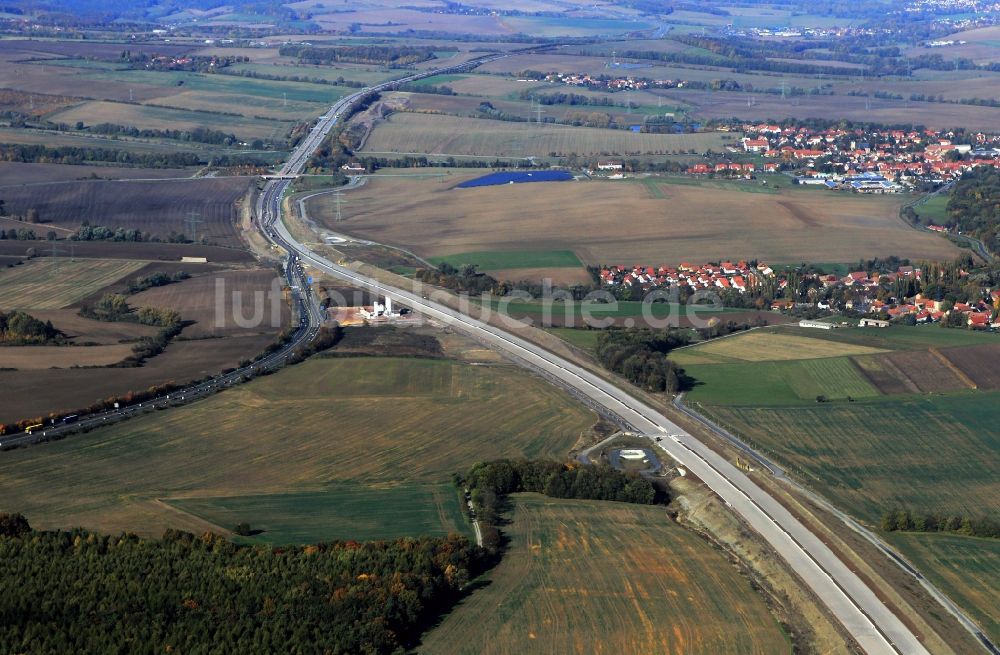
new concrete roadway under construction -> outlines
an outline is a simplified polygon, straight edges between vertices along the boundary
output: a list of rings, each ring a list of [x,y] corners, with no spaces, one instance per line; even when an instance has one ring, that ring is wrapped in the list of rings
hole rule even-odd
[[[872,655],[884,653],[924,654],[928,652],[918,639],[855,573],[783,506],[734,465],[647,404],[600,377],[532,343],[417,294],[387,284],[325,259],[298,241],[280,219],[281,200],[291,180],[281,177],[268,181],[258,204],[259,225],[267,238],[307,264],[348,283],[386,297],[482,341],[554,379],[630,425],[633,430],[661,440],[656,445],[700,479],[773,547],[831,612],[864,651]],[[365,93],[387,89],[399,82],[391,82],[366,90],[337,102],[296,149],[279,175],[292,177],[301,171],[305,163],[344,112]],[[453,67],[422,73],[420,77],[454,71]]]

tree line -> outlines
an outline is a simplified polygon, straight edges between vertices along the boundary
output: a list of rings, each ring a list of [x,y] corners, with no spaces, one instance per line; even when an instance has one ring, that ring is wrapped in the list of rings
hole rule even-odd
[[[923,513],[897,509],[898,510],[886,510],[881,517],[880,526],[884,531],[917,532],[940,532],[987,538],[1000,538],[1000,521],[993,518]]]
[[[295,652],[388,654],[405,652],[417,645],[419,636],[456,603],[469,580],[477,576],[488,563],[483,551],[461,536],[412,538],[370,542],[336,541],[305,546],[237,545],[218,535],[169,530],[159,539],[140,538],[133,534],[103,535],[78,529],[52,532],[32,530],[24,516],[0,513],[0,585],[19,591],[0,596],[0,643],[7,652],[57,653],[76,652]]]
[[[284,45],[279,48],[279,54],[294,57],[303,63],[316,64],[326,64],[338,62],[344,62],[382,65],[391,67],[408,65],[430,60],[435,57],[433,47],[361,45],[330,47],[320,47],[301,45]]]
[[[143,168],[180,168],[207,164],[220,167],[231,166],[266,166],[268,161],[249,154],[219,155],[208,158],[192,152],[141,153],[118,149],[65,146],[50,147],[42,145],[20,144],[0,144],[0,161],[23,163],[83,164],[93,162],[113,163],[123,166],[131,166]]]
[[[656,331],[646,328],[608,328],[600,332],[596,341],[595,354],[599,362],[606,368],[621,375],[635,385],[654,392],[675,392],[689,388],[692,379],[685,375],[684,370],[666,357],[670,351],[689,342],[688,336],[679,330],[669,329]]]
[[[584,465],[577,463],[563,463],[550,460],[518,460],[500,459],[475,464],[465,476],[456,475],[454,481],[457,486],[463,486],[467,489],[483,534],[483,546],[490,552],[497,553],[503,540],[498,528],[500,508],[506,496],[512,493],[533,492],[557,498],[600,500],[639,504],[651,504],[667,501],[665,493],[639,474],[621,472],[607,464]]]

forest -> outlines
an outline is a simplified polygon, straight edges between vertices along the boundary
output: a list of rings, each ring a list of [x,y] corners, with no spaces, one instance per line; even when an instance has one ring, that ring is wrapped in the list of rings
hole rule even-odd
[[[81,530],[46,532],[33,530],[22,515],[0,515],[0,586],[10,592],[0,596],[0,651],[7,653],[296,653],[365,654],[400,653],[415,646],[420,634],[460,598],[467,582],[479,574],[487,563],[482,550],[460,536],[365,542],[341,541],[294,547],[237,545],[212,532],[199,535],[169,529],[160,539],[144,539],[128,533],[110,537]]]
[[[687,344],[689,340],[686,334],[676,330],[664,330],[656,331],[644,328],[616,329],[601,330],[596,342],[595,353],[599,362],[606,368],[623,376],[635,385],[654,392],[674,392],[686,389],[691,381],[675,363],[667,359],[667,354],[673,349]]]
[[[955,227],[964,234],[970,234],[983,242],[989,250],[996,252],[1000,251],[1000,170],[983,166],[966,173],[953,189],[946,209],[951,217],[948,227]]]

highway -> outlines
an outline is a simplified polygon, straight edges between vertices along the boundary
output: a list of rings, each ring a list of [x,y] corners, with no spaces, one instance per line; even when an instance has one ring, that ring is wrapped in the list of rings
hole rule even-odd
[[[62,437],[68,434],[107,425],[151,411],[190,402],[241,382],[247,376],[252,376],[265,370],[271,370],[283,367],[288,357],[296,348],[308,344],[315,338],[322,321],[322,312],[312,295],[302,291],[309,288],[300,266],[285,264],[285,282],[291,290],[292,303],[296,310],[297,327],[289,341],[276,351],[263,357],[252,364],[146,401],[80,417],[72,422],[59,422],[46,426],[31,433],[19,433],[0,437],[0,448],[5,449],[29,445]]]
[[[867,654],[896,653],[920,655],[928,652],[915,635],[878,599],[872,590],[823,543],[777,501],[731,463],[669,420],[660,412],[598,376],[526,340],[454,310],[444,304],[363,275],[323,258],[295,239],[281,219],[279,204],[291,180],[283,178],[269,180],[261,195],[258,218],[264,236],[302,262],[353,285],[384,296],[477,339],[544,374],[609,413],[618,416],[635,430],[653,438],[664,452],[707,485],[754,530],[760,534],[814,592]],[[365,90],[340,100],[302,141],[281,171],[280,176],[295,176],[346,110],[369,91],[383,90],[401,82],[455,70],[450,67]]]

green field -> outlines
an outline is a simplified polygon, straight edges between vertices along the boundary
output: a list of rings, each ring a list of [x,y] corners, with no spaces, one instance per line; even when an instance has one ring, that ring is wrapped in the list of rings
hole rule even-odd
[[[747,580],[716,550],[695,534],[672,523],[662,508],[593,501],[557,500],[533,494],[512,495],[511,523],[504,528],[511,542],[500,564],[486,575],[486,585],[467,598],[424,637],[420,652],[437,655],[517,655],[523,653],[677,653],[713,655],[772,655],[791,652],[787,639]]]
[[[698,382],[688,395],[690,402],[738,406],[802,405],[816,404],[816,397],[822,395],[831,400],[873,397],[880,395],[848,357],[833,357],[819,359],[723,364],[694,364],[678,360],[688,374]]]
[[[309,494],[299,526],[287,517],[289,504],[278,499],[255,505],[251,525],[273,526],[278,535],[344,535],[348,528],[309,506],[330,507],[339,503],[335,497],[319,498],[316,493],[348,488],[347,498],[357,498],[357,488],[370,487],[393,490],[443,484],[478,460],[502,457],[563,457],[596,418],[569,395],[511,365],[475,366],[447,360],[360,357],[315,359],[178,409],[157,412],[111,427],[39,447],[6,452],[0,460],[0,511],[21,511],[40,529],[80,526],[107,533],[127,531],[156,536],[169,527],[196,530],[227,529],[176,509],[179,499],[198,499],[207,513],[206,497],[225,497],[214,511],[233,511],[254,501],[239,501],[237,497]],[[361,521],[358,531],[371,530],[370,522]]]
[[[549,328],[545,330],[557,336],[571,344],[588,352],[592,352],[596,346],[597,340],[601,331],[576,328]]]
[[[246,98],[258,98],[318,103],[328,106],[352,90],[344,87],[297,82],[273,81],[226,75],[214,75],[181,71],[160,71],[126,70],[122,71],[87,71],[80,75],[96,82],[110,81],[176,88],[180,91],[193,90],[242,96]],[[237,105],[230,111],[240,111],[241,107]],[[248,100],[248,106],[253,107],[252,102]]]
[[[572,250],[520,250],[516,251],[486,251],[462,253],[430,258],[429,261],[435,264],[447,263],[457,267],[474,263],[479,269],[484,271],[500,269],[535,268],[576,267],[582,267],[582,263]]]
[[[237,116],[156,106],[97,101],[83,103],[49,115],[48,120],[70,124],[81,122],[88,126],[104,123],[132,126],[141,129],[155,129],[190,130],[198,127],[232,133],[246,142],[257,138],[276,141],[284,141],[294,122]]]
[[[993,540],[942,534],[910,534],[890,533],[887,538],[936,585],[946,594],[969,612],[979,625],[995,642],[1000,639],[1000,547],[1000,540]]]
[[[446,536],[451,533],[461,533],[473,539],[474,533],[462,510],[462,499],[454,485],[445,483],[440,485],[404,485],[388,489],[355,485],[336,485],[322,491],[227,497],[185,498],[165,501],[176,508],[220,526],[231,528],[241,522],[248,522],[254,530],[261,530],[261,534],[238,539],[242,541],[281,544],[308,544],[326,540],[367,540],[388,539],[408,535]]]
[[[945,395],[885,397],[854,402],[774,407],[745,407],[696,404],[721,424],[788,466],[795,474],[839,506],[872,523],[877,523],[884,509],[901,508],[964,515],[1000,515],[1000,433],[995,429],[1000,419],[1000,392],[959,392]]]
[[[914,209],[918,216],[925,224],[932,223],[940,225],[945,223],[950,217],[947,211],[947,206],[951,196],[942,193],[932,196],[925,202],[914,205]]]

